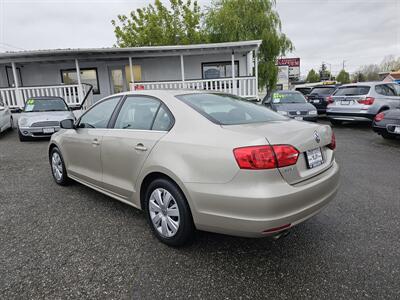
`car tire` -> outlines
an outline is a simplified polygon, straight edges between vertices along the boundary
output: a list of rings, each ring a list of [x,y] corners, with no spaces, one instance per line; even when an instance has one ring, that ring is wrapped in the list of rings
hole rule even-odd
[[[342,125],[343,122],[340,120],[338,120],[330,119],[330,121],[333,126],[337,126]]]
[[[396,137],[392,135],[387,133],[382,133],[382,137],[385,139],[394,140],[395,138]]]
[[[155,236],[162,242],[170,246],[177,247],[189,244],[193,239],[195,232],[195,228],[191,212],[185,196],[175,183],[167,179],[160,178],[151,182],[147,188],[144,201],[144,208],[147,220]],[[168,200],[168,204],[164,202]]]
[[[12,131],[14,126],[14,124],[13,117],[10,117],[10,126],[9,130]]]
[[[68,177],[64,161],[62,155],[60,151],[57,147],[54,147],[50,152],[49,159],[51,170],[51,171],[53,178],[57,184],[64,186],[69,184],[70,183],[70,179]]]
[[[18,132],[19,140],[22,142],[29,141],[30,139],[30,138],[23,135],[19,129],[18,127]]]

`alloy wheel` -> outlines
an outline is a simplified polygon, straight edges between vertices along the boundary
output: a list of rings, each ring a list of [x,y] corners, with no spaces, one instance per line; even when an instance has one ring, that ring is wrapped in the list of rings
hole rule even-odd
[[[53,174],[57,181],[59,181],[62,179],[63,173],[63,167],[61,158],[59,154],[60,153],[54,152],[52,156],[52,166]]]

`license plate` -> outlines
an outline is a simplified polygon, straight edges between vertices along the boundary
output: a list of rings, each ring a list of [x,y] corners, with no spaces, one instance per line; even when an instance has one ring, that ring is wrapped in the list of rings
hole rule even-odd
[[[394,133],[399,134],[400,134],[400,126],[396,126],[395,128],[394,126]]]
[[[320,148],[316,148],[314,149],[308,150],[306,151],[306,155],[308,166],[310,169],[318,166],[323,164],[323,158],[322,153]]]
[[[320,103],[320,100],[313,100],[313,103]]]
[[[55,131],[55,129],[53,128],[43,128],[43,133],[47,134],[50,133],[54,133]]]
[[[343,105],[349,105],[350,103],[350,101],[348,100],[342,100],[341,103]]]
[[[303,120],[303,117],[294,117],[295,120]]]

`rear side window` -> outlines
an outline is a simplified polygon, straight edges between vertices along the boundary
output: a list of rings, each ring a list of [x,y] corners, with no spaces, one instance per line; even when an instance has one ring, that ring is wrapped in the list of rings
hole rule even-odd
[[[395,89],[394,85],[388,84],[381,84],[383,85],[379,85],[375,86],[375,90],[378,94],[386,96],[397,96],[397,92]]]
[[[176,97],[188,105],[214,123],[222,125],[234,125],[250,123],[256,123],[283,120],[287,119],[276,113],[261,105],[254,104],[236,96],[223,94],[207,94],[204,93],[200,94],[190,94],[178,96]]]
[[[347,87],[342,87],[338,88],[334,94],[332,95],[337,96],[353,96],[366,95],[369,93],[370,89],[370,87],[368,86],[345,86]]]

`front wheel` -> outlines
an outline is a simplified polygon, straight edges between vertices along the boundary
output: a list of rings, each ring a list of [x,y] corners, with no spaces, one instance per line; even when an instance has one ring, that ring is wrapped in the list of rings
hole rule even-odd
[[[382,133],[382,137],[385,139],[394,140],[395,138],[396,137],[392,135],[387,133]]]
[[[13,117],[10,117],[10,126],[9,130],[12,130],[14,126]]]
[[[166,179],[156,179],[148,186],[145,196],[144,207],[149,225],[157,238],[162,242],[170,246],[176,247],[185,245],[193,239],[195,230],[191,213],[185,197],[176,184]]]
[[[57,184],[62,185],[67,185],[69,182],[69,178],[68,178],[66,169],[64,161],[60,151],[57,147],[55,147],[51,150],[49,160],[50,158],[50,162],[53,178]]]
[[[331,124],[335,126],[342,125],[343,122],[340,120],[330,119]]]

